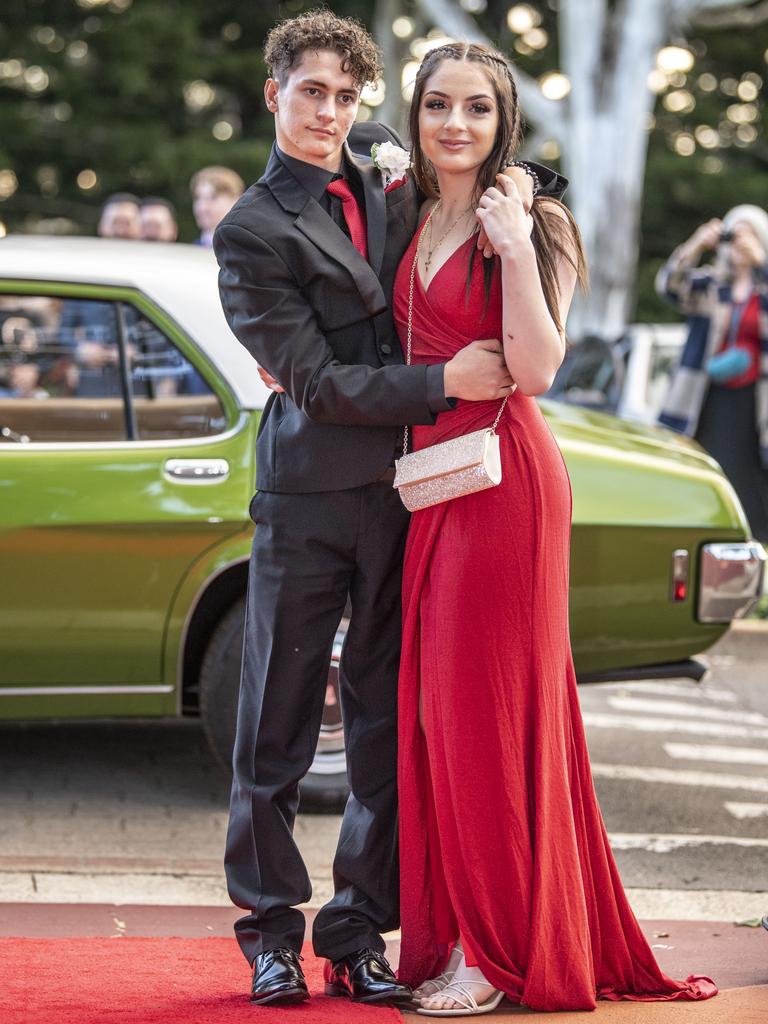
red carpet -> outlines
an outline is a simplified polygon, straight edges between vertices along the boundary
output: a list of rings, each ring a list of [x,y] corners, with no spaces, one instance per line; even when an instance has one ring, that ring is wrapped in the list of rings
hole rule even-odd
[[[194,939],[166,938],[96,938],[48,939],[0,938],[0,1023],[5,1024],[152,1024],[235,1024],[248,1021],[289,1020],[294,1024],[401,1024],[403,1018],[396,1009],[365,1007],[322,995],[322,963],[306,949],[304,967],[313,999],[303,1005],[271,1009],[252,1006],[248,998],[250,978],[247,964],[233,939],[218,938]]]

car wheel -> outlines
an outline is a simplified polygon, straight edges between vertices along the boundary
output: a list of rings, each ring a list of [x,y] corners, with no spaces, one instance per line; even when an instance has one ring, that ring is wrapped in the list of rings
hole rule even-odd
[[[230,771],[235,734],[245,611],[245,596],[228,610],[214,629],[201,666],[199,681],[200,713],[204,731],[211,749],[218,761]],[[346,615],[341,622],[334,641],[326,692],[326,698],[316,756],[301,786],[302,807],[309,810],[339,810],[346,800],[348,793],[343,731],[338,691],[340,657],[348,622]]]

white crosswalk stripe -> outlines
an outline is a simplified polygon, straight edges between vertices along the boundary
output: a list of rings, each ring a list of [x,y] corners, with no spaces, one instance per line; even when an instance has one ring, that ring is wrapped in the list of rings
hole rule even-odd
[[[651,700],[629,696],[614,696],[609,698],[608,703],[614,710],[678,716],[690,716],[724,722],[729,722],[768,727],[768,717],[758,712],[743,711],[714,707],[701,706],[694,703],[669,700]]]
[[[725,703],[732,703],[737,701],[738,697],[733,691],[710,687],[705,684],[692,683],[688,686],[664,682],[636,681],[638,682],[602,684],[600,689],[609,692],[614,690],[635,692],[642,695],[660,695],[665,697],[678,696],[698,701],[709,701]]]
[[[716,763],[768,765],[768,750],[748,747],[716,746],[669,742],[663,744],[664,751],[671,757],[675,759],[718,762]]]
[[[585,711],[582,716],[586,727],[661,733],[675,732],[720,738],[768,740],[768,728],[728,723],[718,723],[706,721],[690,721],[682,719],[636,716],[603,712]]]
[[[643,850],[647,852],[662,854],[689,847],[712,846],[734,846],[746,848],[768,848],[768,838],[762,838],[676,833],[668,834],[646,833],[612,833],[608,834],[611,847],[615,850]]]
[[[679,770],[650,766],[640,766],[598,763],[592,762],[592,776],[597,779],[647,782],[653,784],[665,784],[687,786],[699,788],[719,788],[731,790],[743,790],[768,794],[768,777],[741,775],[708,771]]]
[[[740,820],[768,817],[768,804],[762,803],[747,803],[726,801],[724,804],[725,809],[734,817]]]
[[[686,897],[672,913],[715,920],[725,905],[719,900],[704,914],[698,892],[685,893],[686,878],[707,879],[715,888],[719,882],[738,878],[745,889],[764,887],[759,866],[768,860],[768,712],[765,702],[742,701],[737,689],[677,682],[634,681],[581,689],[582,713],[596,759],[591,770],[612,822],[608,837],[622,870],[631,878],[674,880]],[[643,906],[647,916],[670,914],[669,901],[653,896],[651,905]],[[660,811],[640,818],[631,810],[634,804],[645,808],[650,800]],[[755,894],[744,891],[733,904],[750,909]],[[676,831],[638,831],[655,827]]]

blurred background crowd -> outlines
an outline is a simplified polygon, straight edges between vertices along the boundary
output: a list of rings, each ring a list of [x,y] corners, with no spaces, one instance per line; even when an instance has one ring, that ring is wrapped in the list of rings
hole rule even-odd
[[[108,196],[102,205],[96,229],[99,237],[160,242],[175,242],[179,240],[178,212],[171,201],[161,196],[146,196],[142,198],[128,192],[117,192]],[[211,247],[214,228],[245,189],[244,181],[234,170],[221,166],[208,166],[194,173],[189,185],[192,211],[199,234],[193,243]]]

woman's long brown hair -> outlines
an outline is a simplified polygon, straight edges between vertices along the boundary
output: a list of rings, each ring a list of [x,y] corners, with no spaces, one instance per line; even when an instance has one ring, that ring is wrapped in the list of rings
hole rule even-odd
[[[437,177],[434,168],[422,151],[419,128],[419,114],[427,81],[443,60],[469,61],[481,64],[493,86],[498,108],[498,126],[494,146],[479,170],[472,201],[475,206],[486,189],[496,184],[496,175],[515,157],[522,140],[521,116],[517,90],[510,64],[503,55],[488,47],[473,43],[452,43],[435,48],[428,53],[417,72],[409,116],[409,128],[412,145],[411,158],[415,180],[422,192],[429,198],[439,198]],[[557,266],[560,259],[565,258],[576,271],[579,284],[584,290],[587,285],[586,259],[578,227],[570,211],[560,201],[547,197],[534,201],[531,211],[533,226],[531,235],[544,296],[552,318],[561,334],[565,328],[560,319]],[[487,297],[496,261],[484,260],[484,269]],[[471,278],[475,250],[473,248],[469,272]],[[563,210],[566,220],[558,212]]]

